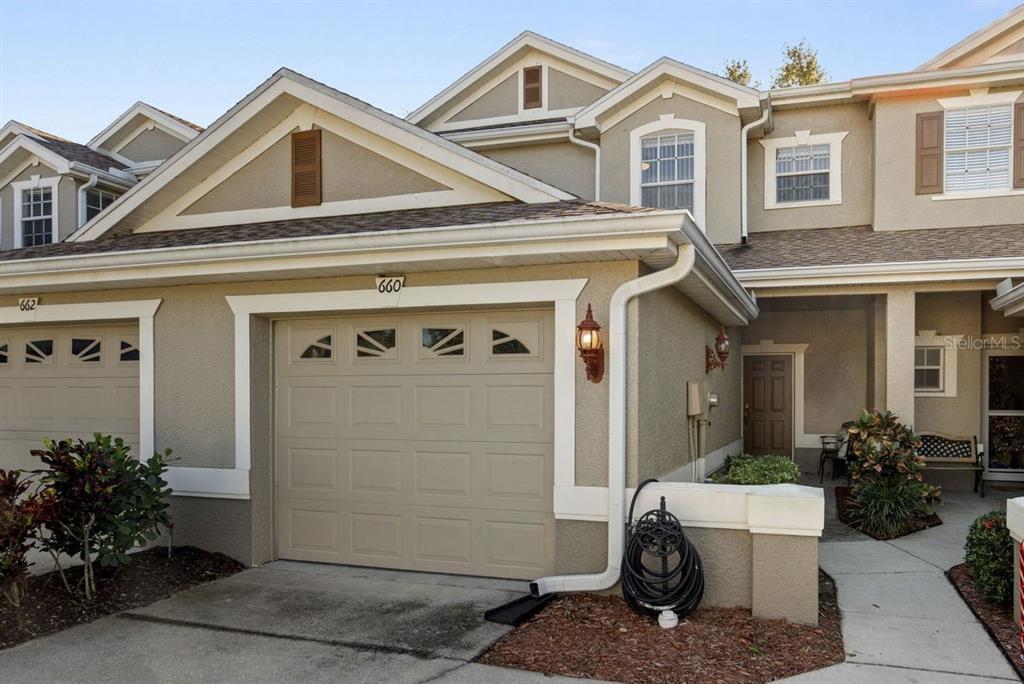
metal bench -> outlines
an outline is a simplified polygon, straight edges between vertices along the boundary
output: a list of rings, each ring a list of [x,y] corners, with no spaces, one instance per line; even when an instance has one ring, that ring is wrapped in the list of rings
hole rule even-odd
[[[925,432],[917,435],[922,441],[917,453],[924,458],[927,469],[936,471],[957,470],[974,471],[974,493],[980,491],[981,496],[985,497],[984,468],[981,455],[978,451],[976,437],[955,436],[936,432]]]

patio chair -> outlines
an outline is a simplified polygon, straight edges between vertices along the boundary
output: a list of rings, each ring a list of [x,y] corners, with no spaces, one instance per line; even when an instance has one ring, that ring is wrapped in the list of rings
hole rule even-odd
[[[820,484],[823,480],[826,463],[831,462],[832,478],[834,481],[836,474],[836,463],[840,458],[840,451],[843,445],[843,439],[846,431],[842,430],[834,434],[820,435],[822,447],[819,457],[819,465],[818,470]]]

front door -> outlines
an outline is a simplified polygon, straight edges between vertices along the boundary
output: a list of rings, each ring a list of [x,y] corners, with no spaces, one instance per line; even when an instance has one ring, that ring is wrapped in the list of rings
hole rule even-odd
[[[992,479],[1024,479],[1024,354],[1005,351],[991,351],[986,354],[986,400],[985,423],[986,439],[985,462],[987,473],[986,477]]]
[[[792,357],[785,355],[744,356],[744,452],[752,454],[780,454],[792,457],[793,416]]]

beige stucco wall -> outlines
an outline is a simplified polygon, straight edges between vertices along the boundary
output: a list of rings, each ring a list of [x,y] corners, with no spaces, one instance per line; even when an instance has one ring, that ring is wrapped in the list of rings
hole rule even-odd
[[[510,76],[498,84],[467,106],[448,119],[453,122],[474,120],[500,116],[513,115],[518,112],[518,89],[519,77],[517,73]]]
[[[548,93],[549,101],[546,108],[553,110],[582,107],[591,103],[606,94],[607,90],[572,76],[550,66],[547,71],[548,77]]]
[[[330,202],[430,192],[449,189],[448,187],[331,132],[322,132],[322,193],[324,202]],[[222,182],[182,212],[187,215],[239,210],[291,206],[291,138],[286,135],[265,151]]]
[[[37,175],[41,178],[51,178],[59,174],[53,169],[41,163],[25,169],[0,190],[0,249],[11,249],[14,244],[15,227],[20,227],[20,201],[15,196],[11,183],[28,180]],[[65,176],[60,179],[57,191],[58,216],[57,227],[59,239],[65,238],[77,229],[77,189],[80,183],[69,177]]]
[[[1024,195],[948,200],[933,200],[931,195],[915,195],[915,146],[916,114],[942,110],[935,96],[927,97],[879,99],[874,107],[876,172],[874,180],[875,214],[875,228],[881,230],[941,227],[976,226],[1020,223],[1024,218]],[[969,93],[945,92],[940,97],[962,96]]]
[[[707,391],[718,393],[721,406],[711,410],[705,450],[709,453],[742,437],[740,430],[742,391],[740,380],[741,363],[735,355],[725,369],[705,373],[704,346],[713,343],[721,325],[673,287],[645,294],[640,300],[639,371],[639,396],[638,464],[627,469],[627,481],[632,484],[649,477],[662,477],[695,459],[690,452],[687,410],[687,382],[703,383]],[[727,331],[732,340],[740,340],[739,328]]]
[[[706,194],[706,220],[709,237],[716,243],[734,243],[739,241],[740,204],[739,189],[740,147],[738,143],[741,126],[739,117],[675,94],[670,99],[658,98],[642,107],[603,133],[600,140],[602,151],[602,184],[601,197],[602,201],[630,203],[630,132],[637,127],[656,121],[664,114],[674,114],[676,118],[703,121],[706,125],[706,161],[707,171]]]
[[[775,128],[766,138],[784,138],[794,136],[796,131],[810,130],[812,134],[819,134],[849,131],[842,143],[842,204],[836,205],[765,209],[765,150],[757,138],[748,142],[748,216],[750,232],[807,228],[837,227],[870,224],[872,220],[872,127],[868,114],[867,103],[778,111],[774,113]]]
[[[567,142],[556,142],[552,143],[480,150],[483,154],[533,177],[552,184],[581,198],[590,200],[594,199],[595,179],[595,153],[589,149]]]
[[[155,129],[145,130],[118,151],[118,154],[136,162],[162,160],[167,159],[187,143],[159,129]]]

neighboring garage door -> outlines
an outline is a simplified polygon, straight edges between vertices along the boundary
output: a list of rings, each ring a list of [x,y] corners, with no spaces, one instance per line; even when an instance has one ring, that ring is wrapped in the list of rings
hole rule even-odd
[[[136,325],[73,326],[0,328],[0,468],[37,468],[41,464],[28,452],[41,448],[43,438],[90,437],[95,431],[121,437],[134,446],[139,442],[138,338]]]
[[[553,313],[546,311],[508,311],[277,321],[276,326],[276,508],[277,552],[282,558],[513,578],[531,578],[554,570],[553,466]]]

